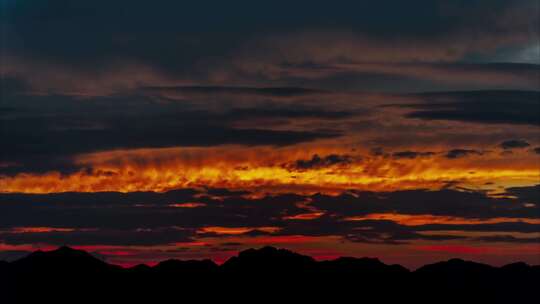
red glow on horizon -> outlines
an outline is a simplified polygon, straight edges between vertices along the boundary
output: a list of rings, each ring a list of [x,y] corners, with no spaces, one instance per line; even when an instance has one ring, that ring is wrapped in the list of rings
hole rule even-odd
[[[492,252],[494,248],[486,247],[476,247],[460,245],[429,245],[427,246],[419,246],[415,247],[417,250],[426,251],[444,252],[458,254],[484,254]]]

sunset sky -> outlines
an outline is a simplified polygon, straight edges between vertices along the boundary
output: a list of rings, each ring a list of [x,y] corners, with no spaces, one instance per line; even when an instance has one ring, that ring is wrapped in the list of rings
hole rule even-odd
[[[499,265],[519,260],[540,265],[540,8],[537,0],[295,1],[73,1],[63,0],[35,1],[1,0],[0,87],[0,259],[14,259],[30,251],[67,245],[86,250],[120,265],[151,264],[164,259],[212,258],[219,263],[246,248],[273,245],[327,260],[341,256],[368,256],[413,268],[431,262],[457,257]]]

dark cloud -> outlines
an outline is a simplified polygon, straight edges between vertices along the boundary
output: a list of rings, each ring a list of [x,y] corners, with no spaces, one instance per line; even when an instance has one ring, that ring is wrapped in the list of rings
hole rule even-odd
[[[298,64],[294,65],[288,64],[279,66],[287,74],[294,75],[298,78],[310,75],[314,78],[294,82],[298,84],[350,91],[378,91],[407,92],[473,90],[500,90],[505,89],[536,90],[540,71],[540,65],[531,63],[465,63],[461,62],[441,63],[378,63],[366,63],[362,61],[358,63],[338,64]],[[286,79],[291,82],[295,79]]]
[[[333,236],[341,236],[346,240],[354,242],[367,243],[401,244],[420,239],[429,240],[444,240],[459,239],[464,237],[458,236],[433,236],[417,233],[413,227],[398,224],[392,221],[384,220],[341,221],[329,216],[325,216],[315,220],[309,221],[291,221],[284,224],[284,228],[279,234],[294,235],[321,236],[335,235]]]
[[[523,201],[526,203],[534,203],[538,205],[540,202],[540,185],[536,185],[536,186],[515,187],[511,187],[506,189],[506,192],[510,195],[518,197]]]
[[[321,109],[305,108],[298,107],[294,109],[290,108],[262,109],[258,108],[244,109],[239,109],[233,110],[223,115],[223,119],[229,119],[235,121],[242,119],[256,119],[260,118],[264,119],[281,118],[306,118],[329,119],[345,119],[353,116],[357,113],[350,111],[330,111]]]
[[[108,230],[72,231],[68,232],[56,231],[48,232],[4,233],[0,233],[0,239],[7,243],[16,245],[19,244],[31,244],[36,243],[60,246],[68,244],[71,246],[78,245],[128,245],[126,246],[159,245],[194,241],[191,237],[195,235],[193,230],[186,229],[166,228],[158,228],[156,229],[118,230]]]
[[[540,224],[533,224],[522,222],[500,222],[502,223],[470,224],[428,224],[415,226],[416,231],[461,231],[493,232],[502,232],[535,233],[540,232]]]
[[[530,146],[530,144],[524,140],[518,139],[514,140],[508,140],[501,143],[500,146],[503,149],[507,150],[514,149],[525,148]]]
[[[344,155],[332,154],[321,157],[316,154],[310,159],[304,160],[302,159],[298,160],[291,164],[285,164],[284,166],[290,169],[295,170],[307,170],[321,168],[329,167],[339,165],[344,165],[349,164],[357,160],[359,157],[354,157],[350,155]]]
[[[93,75],[85,80],[108,78],[121,87],[142,68],[160,77],[139,79],[133,84],[177,86],[179,82],[212,85],[217,92],[226,80],[242,84],[256,82],[260,80],[284,83],[308,77],[281,70],[280,65],[333,64],[359,62],[438,63],[437,75],[481,72],[490,74],[494,68],[510,79],[518,73],[517,87],[535,78],[522,76],[527,67],[518,68],[498,63],[490,64],[484,62],[499,62],[501,48],[513,59],[536,40],[537,32],[536,2],[529,0],[506,1],[482,0],[467,1],[423,0],[405,4],[395,0],[380,1],[376,4],[359,1],[341,1],[330,7],[323,1],[298,1],[293,4],[282,0],[262,8],[247,1],[223,4],[206,1],[188,4],[166,1],[155,7],[149,7],[145,1],[93,1],[89,4],[78,4],[63,0],[51,0],[45,5],[39,1],[20,3],[2,0],[5,18],[0,21],[6,43],[2,45],[2,54],[16,57],[21,66],[16,66],[11,59],[8,74],[22,74],[43,87],[45,83]],[[384,82],[383,87],[421,88],[434,81],[424,79],[425,70],[407,75],[395,71],[403,68],[398,66],[393,71],[368,69],[357,79],[341,74],[328,80],[343,84],[348,79],[352,88],[376,78],[366,89]],[[297,91],[260,91],[256,94],[285,95],[304,94]],[[137,67],[116,78],[109,75],[130,64]],[[270,16],[280,15],[279,21]],[[458,65],[447,64],[458,61]],[[488,77],[475,77],[480,80]]]
[[[513,236],[509,235],[498,235],[494,236],[489,236],[476,238],[473,240],[484,242],[493,242],[514,243],[525,243],[536,244],[540,243],[540,238],[538,237],[526,238],[517,238]]]
[[[461,191],[446,189],[436,191],[416,190],[389,192],[380,193],[376,192],[357,192],[345,193],[335,197],[323,195],[317,195],[311,196],[312,203],[310,205],[322,210],[326,210],[333,214],[345,216],[362,216],[373,213],[393,213],[419,215],[426,214],[444,216],[452,216],[470,218],[515,217],[539,218],[539,206],[526,207],[524,203],[537,203],[540,196],[533,197],[538,194],[538,186],[512,189],[507,191],[518,198],[514,200],[491,198],[480,192],[468,191]]]
[[[540,118],[538,115],[538,108],[540,105],[540,92],[536,91],[471,91],[467,92],[427,93],[418,95],[424,102],[415,104],[401,105],[399,106],[418,109],[405,115],[410,118],[416,118],[428,120],[452,120],[468,122],[495,124],[509,124],[540,125]]]
[[[540,147],[536,147],[538,148],[534,148],[534,152],[537,154],[540,154]]]
[[[381,147],[375,147],[370,150],[370,154],[374,156],[384,156],[385,154],[384,149]]]
[[[70,157],[77,154],[116,149],[173,147],[180,146],[213,146],[227,144],[240,144],[249,146],[264,145],[285,146],[320,139],[331,138],[341,136],[339,132],[317,131],[284,131],[257,129],[239,129],[201,124],[186,124],[179,121],[168,124],[164,122],[150,125],[138,124],[134,120],[131,126],[125,125],[105,130],[69,130],[61,132],[48,132],[42,128],[30,133],[16,133],[2,134],[4,141],[9,148],[3,150],[2,158],[7,161],[12,161],[16,164],[2,169],[4,173],[34,172],[54,170],[60,171],[65,173],[77,169],[73,167]]]
[[[151,245],[187,242],[202,236],[222,237],[216,232],[200,233],[199,228],[210,226],[233,227],[253,227],[244,236],[287,235],[328,236],[340,236],[349,241],[374,243],[399,244],[421,239],[434,241],[463,238],[458,231],[496,232],[500,234],[513,232],[530,233],[540,231],[540,225],[521,222],[508,222],[485,224],[428,224],[413,226],[406,226],[390,220],[367,219],[345,220],[350,217],[379,213],[395,213],[399,214],[453,216],[479,220],[499,217],[516,218],[540,218],[538,196],[538,186],[507,189],[516,199],[489,198],[482,193],[447,190],[432,191],[364,192],[352,191],[348,194],[333,196],[319,194],[310,196],[283,194],[250,199],[245,197],[246,193],[214,189],[206,191],[186,189],[162,193],[146,192],[118,193],[110,192],[94,193],[20,194],[0,194],[0,241],[9,244],[41,243],[59,245]],[[295,215],[313,212],[313,208],[325,212],[323,216],[310,220],[286,219]],[[19,227],[46,227],[75,229],[71,231],[55,230],[38,232],[34,231],[20,232],[13,229]],[[203,203],[200,208],[177,208],[171,205],[195,201]],[[257,227],[280,227],[280,231],[273,233],[257,230]],[[436,231],[456,231],[456,235],[447,236],[437,235]]]
[[[187,228],[195,228],[205,226],[225,226],[229,227],[246,226],[250,227],[271,226],[281,217],[303,213],[308,211],[296,205],[306,197],[295,195],[270,196],[255,200],[245,198],[243,192],[217,195],[224,192],[202,192],[188,189],[162,193],[146,192],[119,193],[113,192],[83,193],[62,193],[43,195],[19,194],[0,194],[2,203],[0,207],[0,228],[23,227],[67,227],[83,229],[134,230],[139,228],[152,229],[176,226]],[[186,202],[199,202],[205,204],[198,208],[179,208],[169,205],[180,204]]]
[[[392,155],[393,158],[400,159],[404,158],[407,159],[413,159],[421,157],[430,157],[436,154],[435,152],[426,152],[408,151],[401,151],[397,152],[394,152]]]
[[[483,153],[482,151],[466,149],[454,149],[449,151],[448,151],[445,156],[446,158],[453,159],[464,157],[472,155],[483,155]]]
[[[528,238],[517,238],[513,236],[509,235],[496,235],[492,236],[487,236],[476,238],[474,239],[482,242],[499,243],[513,243],[536,244],[540,243],[540,238],[536,237]]]
[[[180,104],[157,104],[143,97],[137,96],[116,96],[87,98],[80,100],[72,96],[54,96],[10,95],[5,100],[6,104],[13,105],[8,112],[0,113],[0,133],[3,143],[3,148],[0,154],[3,161],[12,164],[1,169],[4,174],[14,174],[20,172],[41,172],[51,170],[66,172],[80,169],[73,166],[71,158],[78,154],[115,149],[154,148],[184,146],[199,146],[203,147],[230,144],[237,144],[251,146],[261,145],[284,146],[310,141],[341,136],[341,132],[337,130],[270,129],[234,126],[239,123],[261,119],[298,119],[306,118],[339,119],[353,115],[348,112],[334,112],[311,108],[287,108],[263,109],[256,108],[232,109],[222,112],[206,110],[195,110]]]
[[[6,0],[2,0],[2,6],[6,11],[5,23],[21,37],[21,43],[13,45],[25,51],[53,55],[101,56],[109,52],[124,52],[142,58],[161,55],[169,60],[175,52],[184,55],[191,55],[189,48],[201,43],[193,37],[175,43],[169,38],[174,34],[198,34],[204,36],[210,33],[220,33],[223,37],[215,35],[221,45],[232,38],[242,35],[249,37],[255,33],[293,29],[320,28],[329,24],[350,29],[370,35],[392,38],[403,36],[436,39],[438,35],[447,36],[473,29],[477,32],[493,36],[510,34],[528,29],[529,25],[522,20],[514,20],[509,24],[504,24],[496,20],[515,8],[529,8],[532,1],[489,1],[485,0],[463,1],[417,1],[413,4],[404,4],[399,1],[381,1],[376,4],[353,1],[341,1],[330,7],[323,1],[311,1],[309,11],[305,10],[306,2],[290,3],[283,1],[264,6],[265,14],[261,14],[261,8],[247,1],[225,4],[203,1],[187,4],[180,4],[174,1],[166,1],[158,7],[149,7],[145,1],[118,1],[113,4],[106,1],[94,1],[90,4],[77,4],[62,0],[55,0],[45,5],[37,1],[21,4]],[[215,49],[200,48],[207,54],[215,54]],[[278,13],[281,17],[279,21],[269,17]],[[485,9],[493,13],[486,17]],[[140,34],[134,40],[133,32]],[[181,45],[189,49],[182,52]],[[149,20],[141,25],[141,19]],[[124,39],[112,39],[120,36]],[[214,9],[208,10],[209,4]],[[153,47],[147,44],[153,42]]]
[[[318,95],[327,93],[326,91],[296,87],[237,87],[215,86],[182,86],[180,87],[150,87],[142,88],[142,90],[151,93],[175,93],[192,95],[239,95],[271,97],[290,97],[303,96]]]

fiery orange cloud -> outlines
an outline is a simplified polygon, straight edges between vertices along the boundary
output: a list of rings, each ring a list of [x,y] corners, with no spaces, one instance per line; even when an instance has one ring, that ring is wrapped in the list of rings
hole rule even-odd
[[[325,212],[313,212],[311,213],[304,213],[292,216],[287,216],[282,219],[291,220],[311,220],[319,218],[325,214]]]
[[[50,172],[43,174],[22,173],[15,176],[0,176],[0,192],[44,193],[74,191],[82,192],[113,191],[127,192],[134,191],[164,191],[181,188],[200,187],[259,190],[267,192],[338,193],[347,189],[360,189],[374,191],[390,191],[400,189],[437,189],[451,183],[480,188],[487,183],[505,186],[532,185],[540,181],[540,171],[535,158],[512,159],[511,163],[498,153],[487,154],[480,157],[468,157],[461,159],[447,159],[442,155],[413,159],[398,159],[365,155],[350,163],[316,167],[303,170],[296,170],[286,166],[300,159],[309,160],[314,154],[327,155],[331,153],[346,154],[351,152],[346,150],[332,150],[324,147],[308,150],[297,148],[278,149],[264,148],[245,149],[233,147],[148,149],[104,152],[83,155],[76,159],[78,164],[92,169],[69,174]]]
[[[65,228],[45,227],[17,227],[10,229],[11,234],[12,233],[39,233],[58,232],[72,232],[78,229],[73,228]]]
[[[199,230],[198,229],[198,233],[213,233],[223,235],[239,235],[254,231],[259,231],[269,233],[273,233],[277,232],[282,228],[276,227],[226,227],[212,226],[210,227],[204,227]]]
[[[532,224],[540,224],[540,219],[518,218],[508,218],[502,217],[482,219],[466,218],[447,216],[439,216],[427,214],[415,215],[391,213],[375,213],[362,216],[349,217],[344,220],[351,221],[374,220],[390,220],[402,225],[410,226],[414,226],[430,224],[447,224],[451,225],[470,224],[491,224],[507,222],[522,222]]]
[[[206,205],[207,204],[196,202],[187,202],[185,203],[176,203],[167,205],[170,207],[179,208],[192,208],[205,207]]]

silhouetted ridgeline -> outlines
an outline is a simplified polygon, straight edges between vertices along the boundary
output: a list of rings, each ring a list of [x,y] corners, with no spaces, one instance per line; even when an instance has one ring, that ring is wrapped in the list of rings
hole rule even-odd
[[[0,303],[24,303],[35,301],[49,303],[79,303],[83,302],[108,303],[115,301],[122,303],[191,303],[194,295],[199,300],[215,300],[256,303],[260,300],[290,301],[295,299],[304,301],[315,300],[326,300],[332,303],[343,302],[371,303],[375,301],[410,300],[433,303],[448,302],[469,302],[476,299],[482,303],[532,303],[540,298],[540,267],[517,263],[498,268],[483,264],[455,259],[425,266],[413,272],[399,265],[386,265],[377,259],[363,258],[341,258],[329,261],[316,261],[312,258],[289,251],[270,247],[243,251],[220,266],[209,260],[193,261],[166,260],[153,267],[142,265],[126,268],[108,264],[83,251],[62,247],[54,251],[45,252],[37,251],[24,258],[10,263],[0,261]]]

